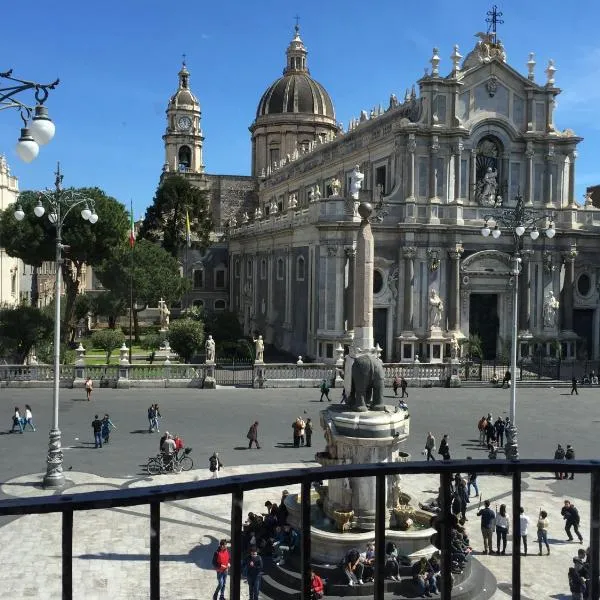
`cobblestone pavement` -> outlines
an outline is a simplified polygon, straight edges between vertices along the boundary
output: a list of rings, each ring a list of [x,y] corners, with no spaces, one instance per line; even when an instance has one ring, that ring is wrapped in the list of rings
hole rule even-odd
[[[149,594],[149,507],[99,510],[75,514],[73,548],[74,598],[94,600],[111,599],[146,599]],[[230,496],[166,503],[161,510],[161,597],[167,600],[210,599],[215,587],[215,575],[211,568],[211,556],[219,539],[230,535]],[[575,485],[589,492],[589,478],[581,476],[574,481],[557,481],[545,474],[524,476],[522,496],[523,504],[532,521],[528,556],[522,558],[522,600],[570,599],[566,574],[580,544],[567,543],[559,510]],[[0,598],[12,599],[23,598],[55,599],[60,597],[60,575],[61,519],[59,515],[30,515],[13,521],[2,527],[2,545],[0,549]],[[208,470],[202,469],[176,475],[165,475],[155,478],[105,478],[87,473],[71,472],[67,475],[73,484],[62,493],[73,493],[199,480],[209,477]],[[473,498],[468,511],[468,526],[475,557],[494,573],[499,586],[492,600],[506,600],[510,595],[512,540],[510,535],[506,556],[483,555],[479,521],[475,514],[478,500]],[[499,476],[480,476],[480,491],[495,504],[505,503],[510,507],[510,478]],[[2,485],[2,492],[9,496],[42,496],[47,493],[39,487],[41,475],[16,477]],[[402,485],[418,502],[432,497],[440,482],[435,476],[405,476]],[[539,557],[535,533],[535,522],[541,505],[549,513],[551,554]],[[261,510],[266,499],[279,500],[281,489],[251,491],[245,495],[244,513]],[[314,463],[291,463],[287,464],[231,467],[223,472],[223,476],[310,466]],[[577,504],[582,517],[581,531],[584,535],[584,548],[587,541],[589,502],[578,500]],[[247,599],[247,589],[242,586],[242,598]]]

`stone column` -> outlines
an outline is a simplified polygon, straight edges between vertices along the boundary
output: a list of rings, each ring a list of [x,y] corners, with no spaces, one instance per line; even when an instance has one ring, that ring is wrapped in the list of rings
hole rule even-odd
[[[414,266],[414,259],[416,256],[416,247],[409,247],[404,248],[403,255],[405,261],[404,278],[404,297],[403,316],[403,331],[408,332],[413,331],[413,320],[414,316],[413,307]]]
[[[460,260],[465,248],[458,244],[448,252],[451,262],[450,288],[449,299],[449,308],[448,312],[449,328],[450,331],[460,331]]]
[[[273,250],[268,248],[267,253],[267,311],[266,320],[269,325],[272,319],[273,305]]]
[[[348,260],[348,280],[346,310],[347,332],[354,332],[354,314],[355,308],[354,304],[355,292],[355,279],[356,257],[356,248],[345,248],[345,255]]]
[[[545,201],[546,207],[550,208],[554,208],[554,200],[553,187],[554,183],[553,178],[553,168],[555,164],[555,152],[553,144],[549,144],[548,151],[546,155],[546,180],[545,187],[546,185]]]
[[[521,272],[519,279],[519,331],[531,331],[531,261],[533,254],[533,250],[523,250],[521,254],[522,260]]]
[[[562,317],[561,330],[567,332],[573,331],[574,282],[575,276],[575,260],[578,254],[574,245],[569,250],[563,253],[563,258],[565,262],[565,270],[564,283],[561,295],[561,307]]]
[[[361,221],[357,238],[356,251],[355,295],[354,300],[355,309],[354,314],[354,349],[370,350],[374,346],[373,337],[373,285],[374,263],[374,240],[369,219],[372,211],[371,204],[361,203],[358,208]]]
[[[416,140],[415,133],[410,133],[408,137],[407,149],[408,151],[408,195],[407,200],[414,201],[415,199],[415,162]]]
[[[440,147],[438,137],[433,135],[432,142],[430,149],[429,181],[429,196],[430,202],[438,199],[437,194],[437,180],[436,171],[437,155]]]
[[[525,155],[527,159],[526,174],[526,194],[525,201],[528,205],[533,203],[534,188],[533,161],[535,154],[532,142],[527,142],[526,150]]]
[[[575,162],[578,155],[576,150],[574,150],[570,153],[569,174],[568,197],[568,201],[569,207],[576,207],[577,205],[575,201]]]
[[[292,254],[292,250],[289,246],[286,250],[286,271],[285,275],[286,287],[285,310],[285,319],[283,327],[287,329],[291,329],[292,325]]]
[[[461,162],[462,152],[464,148],[463,144],[460,139],[454,147],[454,201],[457,202],[461,199],[462,175]]]
[[[475,204],[476,202],[476,159],[477,153],[476,149],[471,149],[470,166],[470,179],[469,183],[470,195],[470,199],[471,203]]]

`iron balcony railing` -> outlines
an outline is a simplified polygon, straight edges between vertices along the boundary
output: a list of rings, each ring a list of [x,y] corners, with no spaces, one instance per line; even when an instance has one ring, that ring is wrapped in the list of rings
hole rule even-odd
[[[425,462],[386,463],[309,468],[231,477],[187,483],[131,489],[122,491],[98,492],[37,498],[12,499],[0,501],[0,516],[57,513],[62,513],[62,599],[69,600],[73,599],[73,577],[72,562],[74,513],[80,511],[150,505],[150,525],[148,533],[150,544],[150,600],[160,600],[160,559],[161,503],[227,494],[231,494],[231,546],[232,550],[230,596],[234,600],[240,600],[242,550],[242,529],[244,492],[278,486],[285,487],[295,484],[301,484],[301,599],[310,600],[311,523],[310,494],[313,482],[348,477],[375,477],[376,489],[376,525],[375,532],[376,558],[374,598],[378,600],[384,598],[386,507],[386,475],[440,474],[441,505],[439,537],[441,554],[441,600],[451,600],[451,579],[450,556],[451,529],[450,525],[451,503],[450,488],[453,472],[512,475],[512,499],[513,531],[519,531],[519,509],[521,505],[521,477],[523,473],[553,473],[564,469],[564,461],[542,460],[523,460],[512,462],[501,460],[454,460],[432,464]],[[590,600],[600,600],[600,460],[569,460],[569,472],[591,474],[590,515]],[[521,593],[521,552],[512,552],[512,599],[519,600]]]

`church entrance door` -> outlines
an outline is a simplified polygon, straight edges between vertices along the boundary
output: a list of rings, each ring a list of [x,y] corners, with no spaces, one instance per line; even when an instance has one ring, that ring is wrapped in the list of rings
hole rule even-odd
[[[471,293],[469,307],[469,335],[478,335],[481,339],[482,352],[484,360],[493,360],[496,356],[499,326],[498,307],[498,294],[480,293]]]
[[[374,315],[373,323],[374,327],[374,344],[379,343],[380,347],[383,349],[381,357],[382,361],[386,362],[387,340],[387,326],[388,308],[374,308]]]

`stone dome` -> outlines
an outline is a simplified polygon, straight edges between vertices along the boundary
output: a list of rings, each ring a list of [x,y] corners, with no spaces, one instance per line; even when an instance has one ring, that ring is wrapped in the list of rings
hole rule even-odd
[[[289,113],[296,114],[304,114],[325,116],[335,121],[335,114],[333,104],[329,95],[323,86],[311,77],[306,62],[307,51],[300,37],[298,26],[295,26],[295,35],[286,51],[287,63],[282,76],[269,86],[260,99],[256,114],[256,118],[268,115]]]
[[[333,104],[328,93],[322,85],[310,77],[309,73],[290,73],[276,80],[265,92],[261,98],[257,110],[256,117],[272,114],[291,113],[305,113],[325,116],[335,119]]]

